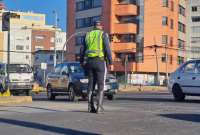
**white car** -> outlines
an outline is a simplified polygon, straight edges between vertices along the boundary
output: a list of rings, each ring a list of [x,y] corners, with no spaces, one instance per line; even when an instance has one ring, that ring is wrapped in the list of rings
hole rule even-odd
[[[175,101],[183,101],[187,95],[192,96],[200,96],[200,60],[190,60],[181,65],[177,70],[170,75],[168,86],[169,91],[173,94]]]

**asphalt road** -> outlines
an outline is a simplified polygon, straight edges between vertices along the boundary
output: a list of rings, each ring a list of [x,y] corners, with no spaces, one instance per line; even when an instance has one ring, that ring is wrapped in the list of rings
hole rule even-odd
[[[98,134],[111,135],[199,135],[200,131],[200,97],[188,97],[186,101],[182,103],[175,102],[172,100],[172,96],[167,93],[120,93],[114,101],[105,100],[104,106],[106,111],[102,114],[93,114],[87,113],[87,101],[79,101],[75,103],[69,102],[65,98],[60,98],[56,101],[47,101],[45,95],[35,96],[33,103],[17,105],[12,105],[0,106],[0,135],[76,135],[94,135]]]

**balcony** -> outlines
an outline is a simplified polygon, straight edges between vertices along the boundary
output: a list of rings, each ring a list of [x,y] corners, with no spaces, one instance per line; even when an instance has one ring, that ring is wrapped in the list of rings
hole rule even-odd
[[[137,15],[138,14],[137,11],[138,9],[136,5],[130,4],[117,4],[115,8],[115,14],[118,16],[124,16],[133,15]]]
[[[133,23],[118,23],[114,24],[114,26],[113,33],[116,34],[132,34],[130,33],[136,34],[137,32],[137,25]]]
[[[113,63],[114,67],[114,71],[119,71],[124,72],[125,68],[124,70],[125,67],[123,63],[121,62],[123,61],[114,61]],[[128,62],[127,67],[127,71],[130,72],[134,72],[135,70],[135,63],[133,62]]]
[[[112,43],[112,51],[119,52],[123,51],[126,52],[136,52],[136,43],[131,42],[129,43],[124,43],[118,42],[120,43]]]

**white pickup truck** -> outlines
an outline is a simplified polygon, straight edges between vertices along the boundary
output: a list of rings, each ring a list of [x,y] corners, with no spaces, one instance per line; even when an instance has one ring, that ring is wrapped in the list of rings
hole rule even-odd
[[[7,88],[8,86],[10,90],[12,95],[26,94],[28,96],[33,87],[33,83],[34,79],[33,72],[31,68],[28,64],[2,64],[1,62],[0,67],[0,73],[1,79],[3,79],[5,80],[1,82],[5,82]]]

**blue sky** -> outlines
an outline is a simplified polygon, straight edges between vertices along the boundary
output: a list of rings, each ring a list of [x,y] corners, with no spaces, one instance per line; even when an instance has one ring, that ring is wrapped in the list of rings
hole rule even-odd
[[[36,12],[38,13],[42,13],[46,14],[46,23],[51,25],[55,23],[54,18],[53,10],[57,10],[59,17],[59,27],[61,27],[63,31],[66,31],[66,1],[68,0],[3,0],[5,5],[6,5],[7,9],[12,10],[30,11]]]

